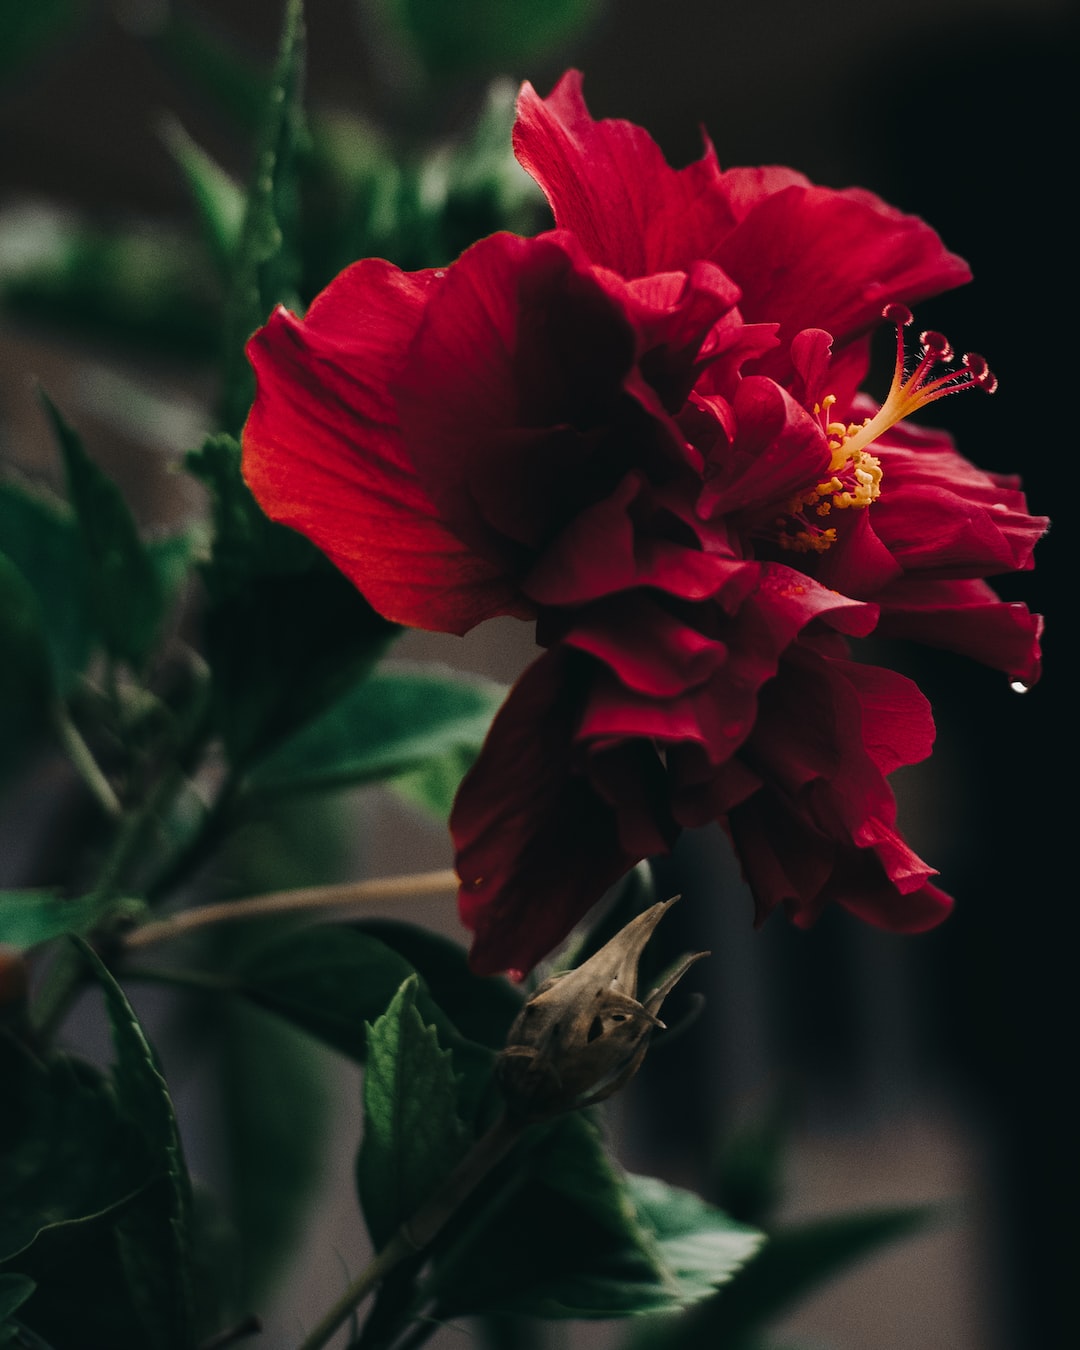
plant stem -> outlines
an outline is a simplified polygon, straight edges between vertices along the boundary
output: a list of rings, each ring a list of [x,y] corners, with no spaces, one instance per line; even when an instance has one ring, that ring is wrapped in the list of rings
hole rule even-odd
[[[474,1189],[511,1148],[525,1128],[524,1121],[504,1113],[476,1143],[446,1180],[409,1220],[402,1224],[392,1238],[346,1290],[302,1343],[298,1350],[321,1350],[354,1310],[398,1264],[426,1248]]]
[[[61,743],[70,760],[106,816],[113,821],[119,821],[124,813],[121,803],[82,735],[72,721],[66,708],[60,702],[52,708],[52,721]]]
[[[446,1323],[438,1315],[438,1309],[433,1308],[422,1318],[418,1318],[412,1325],[404,1337],[397,1341],[394,1350],[418,1350],[438,1330]]]
[[[171,859],[167,860],[146,885],[146,898],[152,902],[175,888],[198,866],[225,832],[240,786],[240,776],[233,770],[229,770],[217,794],[196,830]]]
[[[187,732],[177,750],[176,758],[162,774],[138,809],[122,820],[93,888],[92,895],[101,899],[117,895],[124,874],[141,852],[147,836],[176,793],[191,763],[198,755],[206,739],[208,727],[205,693],[192,711]],[[59,950],[44,980],[34,1008],[34,1025],[42,1039],[46,1041],[52,1037],[77,994],[85,973],[84,963],[70,946]]]
[[[126,935],[121,943],[124,951],[132,951],[176,938],[201,928],[225,922],[286,913],[295,913],[364,907],[379,901],[455,893],[458,885],[456,874],[450,868],[438,871],[382,878],[359,882],[277,891],[232,901],[218,902],[186,910],[157,921],[147,923]]]

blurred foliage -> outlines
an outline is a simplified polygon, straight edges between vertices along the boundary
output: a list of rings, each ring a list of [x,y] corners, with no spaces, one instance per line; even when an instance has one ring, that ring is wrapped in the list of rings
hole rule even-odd
[[[92,8],[87,0],[37,0],[32,5],[20,0],[0,0],[0,80],[10,79],[23,73],[61,37],[67,37]]]
[[[428,79],[439,80],[463,76],[482,77],[517,68],[540,59],[582,34],[601,9],[601,0],[551,0],[542,6],[526,0],[364,0],[373,28],[380,30],[398,62],[414,64]]]

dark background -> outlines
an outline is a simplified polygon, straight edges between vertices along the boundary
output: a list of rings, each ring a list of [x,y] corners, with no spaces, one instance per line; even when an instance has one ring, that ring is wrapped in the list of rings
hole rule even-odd
[[[917,320],[986,355],[1002,381],[997,397],[949,400],[929,419],[952,429],[964,453],[984,468],[1022,473],[1033,510],[1055,518],[1032,575],[1002,581],[1000,592],[1048,615],[1047,676],[1024,698],[1011,693],[1003,676],[938,654],[877,648],[871,654],[913,674],[933,701],[940,734],[933,761],[898,778],[901,811],[915,848],[937,864],[958,908],[941,930],[914,940],[877,935],[834,913],[805,935],[776,918],[758,935],[718,836],[693,836],[660,869],[662,891],[683,891],[681,944],[714,946],[709,1009],[696,1028],[648,1064],[623,1116],[632,1160],[699,1187],[712,1187],[717,1138],[782,1092],[792,1104],[794,1208],[954,1195],[965,1203],[958,1238],[888,1269],[901,1288],[924,1292],[937,1323],[892,1300],[884,1280],[857,1285],[855,1298],[879,1302],[880,1321],[845,1313],[842,1290],[805,1331],[842,1346],[1023,1350],[1068,1344],[1077,1256],[1074,1072],[1075,751],[1066,562],[1077,476],[1072,393],[1076,318],[1074,234],[1076,14],[1064,4],[965,0],[888,4],[618,0],[562,48],[504,73],[547,90],[568,63],[583,67],[591,111],[644,123],[677,164],[700,154],[699,124],[707,125],[723,165],[781,161],[835,187],[859,184],[928,219],[975,270],[975,284],[923,306]],[[249,141],[155,52],[154,35],[167,16],[192,7],[154,3],[88,7],[83,18],[6,75],[0,88],[1,208],[44,200],[73,204],[98,221],[190,219],[187,195],[154,127],[163,108],[178,113],[192,135],[241,178],[249,171]],[[310,104],[370,113],[419,136],[464,124],[478,101],[479,75],[418,92],[393,67],[391,42],[368,10],[336,0],[308,0]],[[0,450],[29,469],[51,453],[32,407],[31,373],[85,396],[86,374],[118,367],[193,407],[207,387],[199,362],[143,356],[83,335],[60,343],[41,322],[8,318],[0,328]],[[104,426],[88,439],[155,524],[194,509],[192,493]],[[260,64],[273,60],[279,6],[221,0],[200,12]],[[527,656],[522,637],[503,627],[459,658],[508,678]]]

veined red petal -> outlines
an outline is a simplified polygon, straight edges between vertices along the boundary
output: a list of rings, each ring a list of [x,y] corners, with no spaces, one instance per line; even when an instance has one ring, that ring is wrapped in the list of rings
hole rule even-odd
[[[686,269],[696,261],[715,258],[716,243],[734,227],[737,217],[722,187],[714,151],[709,144],[702,159],[681,170],[673,170],[645,129],[623,120],[593,121],[581,93],[582,73],[567,71],[546,100],[539,97],[530,83],[523,85],[518,101],[513,147],[518,160],[544,190],[558,226],[575,232],[592,261],[629,277]]]
[[[801,330],[818,327],[831,333],[837,351],[879,324],[883,305],[899,301],[909,305],[971,279],[965,261],[947,251],[935,231],[919,218],[899,212],[871,194],[856,190],[840,191],[808,185],[788,187],[759,201],[710,255],[742,288],[741,312],[747,321],[768,321],[780,324],[781,347],[757,362],[757,371],[785,382],[794,374],[788,346]]]
[[[279,308],[249,342],[248,352],[256,373],[257,395],[243,434],[243,475],[269,517],[300,531],[328,555],[385,617],[404,624],[459,633],[496,614],[528,614],[529,607],[496,564],[478,555],[450,530],[419,478],[403,442],[389,386],[418,327],[430,288],[436,283],[434,273],[406,274],[380,260],[367,260],[347,270],[320,296],[303,322]]]

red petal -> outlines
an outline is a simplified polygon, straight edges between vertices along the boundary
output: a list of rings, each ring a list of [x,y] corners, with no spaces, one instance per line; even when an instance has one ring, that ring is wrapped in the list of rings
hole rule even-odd
[[[709,256],[729,273],[742,290],[741,312],[746,321],[778,321],[782,348],[758,362],[759,372],[787,381],[794,373],[787,346],[803,328],[827,329],[839,349],[879,323],[883,306],[893,301],[911,304],[971,279],[964,260],[946,251],[937,233],[917,217],[903,214],[869,193],[853,190],[841,192],[814,186],[790,186],[759,201]]]
[[[577,71],[567,72],[547,99],[541,99],[529,82],[523,86],[518,101],[513,145],[519,161],[541,186],[552,207],[557,225],[575,232],[592,261],[629,277],[687,269],[695,260],[715,258],[717,242],[733,228],[738,217],[727,197],[711,145],[702,159],[682,170],[672,169],[647,131],[624,120],[593,121],[581,96],[582,75]]]
[[[764,513],[773,514],[773,507],[826,475],[831,456],[819,424],[774,381],[753,375],[740,381],[733,404],[738,427],[733,445],[728,446],[719,441],[712,461],[707,467],[707,480],[699,498],[699,513],[705,518],[742,511],[754,516]]]
[[[549,547],[522,583],[523,591],[539,604],[558,606],[581,605],[618,591],[649,586],[689,600],[719,595],[743,576],[756,576],[756,565],[728,555],[709,553],[636,529],[633,517],[638,501],[649,493],[640,474],[629,474],[609,498],[581,512]]]
[[[1040,638],[1043,626],[1042,616],[1031,614],[1024,604],[1002,602],[987,583],[981,580],[929,581],[910,576],[889,586],[877,598],[882,608],[878,631],[884,636],[910,639],[965,655],[1006,673],[1010,678],[1031,686],[1038,680],[1041,668]]]
[[[555,233],[528,240],[497,234],[471,247],[455,265],[428,306],[407,363],[395,385],[404,433],[424,483],[445,519],[479,551],[505,557],[508,565],[523,566],[576,512],[613,489],[630,466],[657,453],[657,440],[667,435],[625,392],[624,385],[635,361],[637,338],[622,296],[613,294],[587,262],[572,237]]]
[[[670,844],[674,830],[662,804],[662,772],[654,751],[646,746],[620,748],[620,808],[598,792],[584,772],[584,761],[573,743],[579,716],[579,664],[570,653],[559,651],[545,654],[523,674],[497,717],[476,763],[461,785],[450,821],[462,884],[458,903],[462,919],[476,934],[470,960],[477,973],[529,969],[561,940],[603,893],[650,850]],[[621,828],[620,812],[634,820],[658,821],[649,831],[634,834]]]
[[[829,903],[839,903],[866,921],[892,932],[918,933],[934,926],[946,918],[953,901],[927,881],[935,872],[906,847],[889,825],[877,824],[875,847],[858,847],[824,835],[781,798],[765,789],[729,815],[729,829],[757,906],[759,924],[774,909],[782,904],[798,927],[809,927]]]
[[[1016,488],[1016,480],[984,472],[956,452],[946,433],[905,423],[893,428],[870,447],[882,465],[882,494],[873,507],[875,532],[905,569],[947,577],[973,577],[1032,568],[1034,547],[1048,527],[1047,518],[1029,515],[1023,493]]]
[[[624,680],[601,674],[595,679],[579,731],[581,739],[651,738],[668,745],[687,743],[698,747],[714,767],[724,763],[754,730],[758,691],[776,674],[782,655],[803,628],[817,620],[845,632],[863,635],[876,619],[876,609],[830,592],[807,577],[780,565],[757,563],[758,584],[731,618],[715,610],[702,613],[702,626],[715,625],[717,642],[710,655],[718,658],[721,643],[727,652],[706,682],[685,687],[683,691],[664,697],[650,697]],[[619,669],[616,657],[605,658],[613,669]]]
[[[726,658],[726,647],[670,614],[645,591],[622,595],[581,612],[561,640],[603,661],[627,688],[659,699],[669,698],[703,684]]]
[[[348,576],[383,615],[403,624],[461,633],[487,617],[502,613],[528,613],[528,608],[495,565],[475,553],[450,531],[419,479],[403,443],[388,386],[418,326],[434,273],[405,274],[385,262],[369,259],[343,272],[313,305],[306,322],[279,309],[248,344],[259,387],[243,436],[243,469],[246,480],[268,516],[305,534]]]

